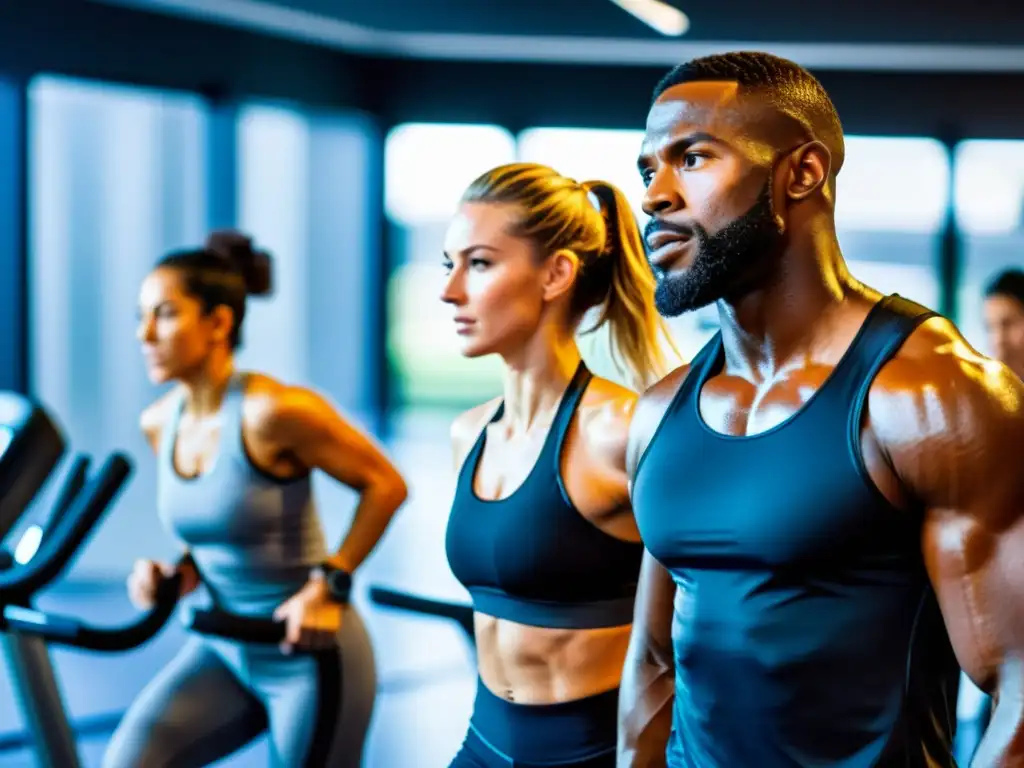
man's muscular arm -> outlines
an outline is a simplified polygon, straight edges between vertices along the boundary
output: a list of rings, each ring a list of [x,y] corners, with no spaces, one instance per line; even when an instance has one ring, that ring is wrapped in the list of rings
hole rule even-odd
[[[633,626],[622,678],[619,697],[618,768],[656,768],[666,765],[666,748],[671,729],[674,694],[674,663],[671,639],[671,627],[675,587],[670,575],[649,553],[645,552],[637,595]]]
[[[927,506],[922,542],[926,565],[960,664],[978,686],[994,695],[997,707],[973,761],[974,768],[1004,768],[1024,766],[1024,494],[1024,469],[1021,465],[1021,451],[1024,446],[1024,384],[1004,366],[974,353],[949,322],[929,321],[907,343],[907,353],[885,368],[869,399],[871,427],[902,483]]]
[[[631,638],[623,672],[619,699],[618,768],[658,768],[666,764],[666,748],[671,728],[671,719],[674,696],[674,662],[671,635],[675,586],[671,576],[649,553],[645,551],[638,587]],[[627,465],[631,491],[638,464],[686,372],[685,367],[674,372],[646,392],[637,403],[630,429],[627,451]]]

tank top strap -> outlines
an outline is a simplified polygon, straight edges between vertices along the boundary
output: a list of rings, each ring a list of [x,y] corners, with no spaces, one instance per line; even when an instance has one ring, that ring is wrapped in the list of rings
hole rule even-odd
[[[582,358],[560,401],[550,429],[546,438],[538,464],[548,460],[553,464],[556,477],[561,477],[561,470],[560,463],[563,444],[573,417],[593,376]]]
[[[938,317],[937,313],[893,293],[877,303],[844,361],[847,365],[838,388],[847,399],[846,420],[847,447],[856,466],[864,472],[861,444],[861,436],[865,410],[871,386],[881,368],[892,359],[913,332],[924,322],[933,317]]]
[[[919,325],[929,319],[938,316],[935,312],[893,293],[881,299],[873,309],[872,315],[866,323],[866,332],[862,334],[855,354],[850,356],[850,368],[862,373],[861,378],[873,378],[878,371],[898,350]]]
[[[721,331],[717,331],[691,360],[690,369],[683,382],[681,382],[675,399],[680,401],[698,394],[706,381],[720,370],[724,360],[724,349]]]
[[[936,315],[934,311],[894,294],[883,298],[873,306],[850,346],[824,387],[830,390],[830,396],[841,398],[842,402],[858,404],[865,396],[879,370],[892,358],[907,339],[921,323]]]
[[[159,444],[159,459],[161,464],[169,463],[168,465],[172,470],[174,466],[174,452],[178,431],[185,402],[185,395],[184,390],[180,389],[173,393],[169,407],[169,418],[161,432]]]
[[[246,372],[235,371],[231,376],[225,390],[221,407],[221,450],[226,450],[236,455],[245,455],[242,433],[244,400],[248,376]]]

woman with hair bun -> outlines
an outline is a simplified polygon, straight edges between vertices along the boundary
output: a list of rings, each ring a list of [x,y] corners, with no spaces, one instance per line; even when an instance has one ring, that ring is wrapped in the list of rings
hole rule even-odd
[[[160,581],[180,573],[182,595],[200,606],[247,618],[284,621],[288,631],[281,647],[194,634],[132,704],[110,742],[103,765],[107,768],[153,768],[203,766],[227,756],[267,732],[273,766],[358,767],[373,706],[376,680],[370,640],[359,616],[348,603],[352,574],[376,545],[407,493],[404,480],[376,442],[344,419],[322,396],[259,373],[237,371],[233,354],[240,344],[248,297],[268,294],[271,289],[271,257],[238,232],[215,232],[201,249],[170,252],[145,279],[140,289],[138,334],[151,382],[177,384],[141,414],[141,428],[158,459],[157,509],[162,522],[186,547],[178,565],[138,560],[128,582],[130,598],[140,608],[152,605]],[[310,476],[316,468],[361,494],[352,524],[339,549],[329,555],[314,501]]]

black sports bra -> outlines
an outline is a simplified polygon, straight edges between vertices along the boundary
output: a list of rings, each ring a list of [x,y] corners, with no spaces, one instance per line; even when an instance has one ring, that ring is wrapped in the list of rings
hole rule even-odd
[[[573,415],[592,376],[582,360],[560,403],[537,462],[519,489],[506,498],[488,501],[478,498],[472,484],[486,440],[486,426],[461,467],[446,536],[446,550],[451,570],[470,593],[476,611],[522,624],[553,628],[576,629],[622,626],[632,623],[634,600],[643,552],[643,544],[625,542],[608,535],[581,516],[569,498],[560,471],[561,449]],[[503,416],[503,402],[491,420],[491,424]]]

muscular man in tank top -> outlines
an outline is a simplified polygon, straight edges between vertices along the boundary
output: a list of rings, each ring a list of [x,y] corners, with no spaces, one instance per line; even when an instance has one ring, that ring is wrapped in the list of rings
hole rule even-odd
[[[635,516],[647,550],[620,702],[620,767],[723,768],[918,768],[952,765],[951,741],[959,666],[999,701],[974,763],[977,767],[1024,765],[1024,668],[1024,475],[1005,457],[1024,443],[1024,385],[1005,367],[974,352],[951,322],[911,302],[873,290],[849,275],[835,234],[834,203],[844,154],[843,133],[833,105],[818,81],[794,63],[767,54],[733,53],[695,60],[672,70],[656,88],[639,163],[646,189],[648,256],[658,279],[656,304],[668,316],[716,302],[722,329],[694,359],[646,392],[633,418],[629,451]]]

